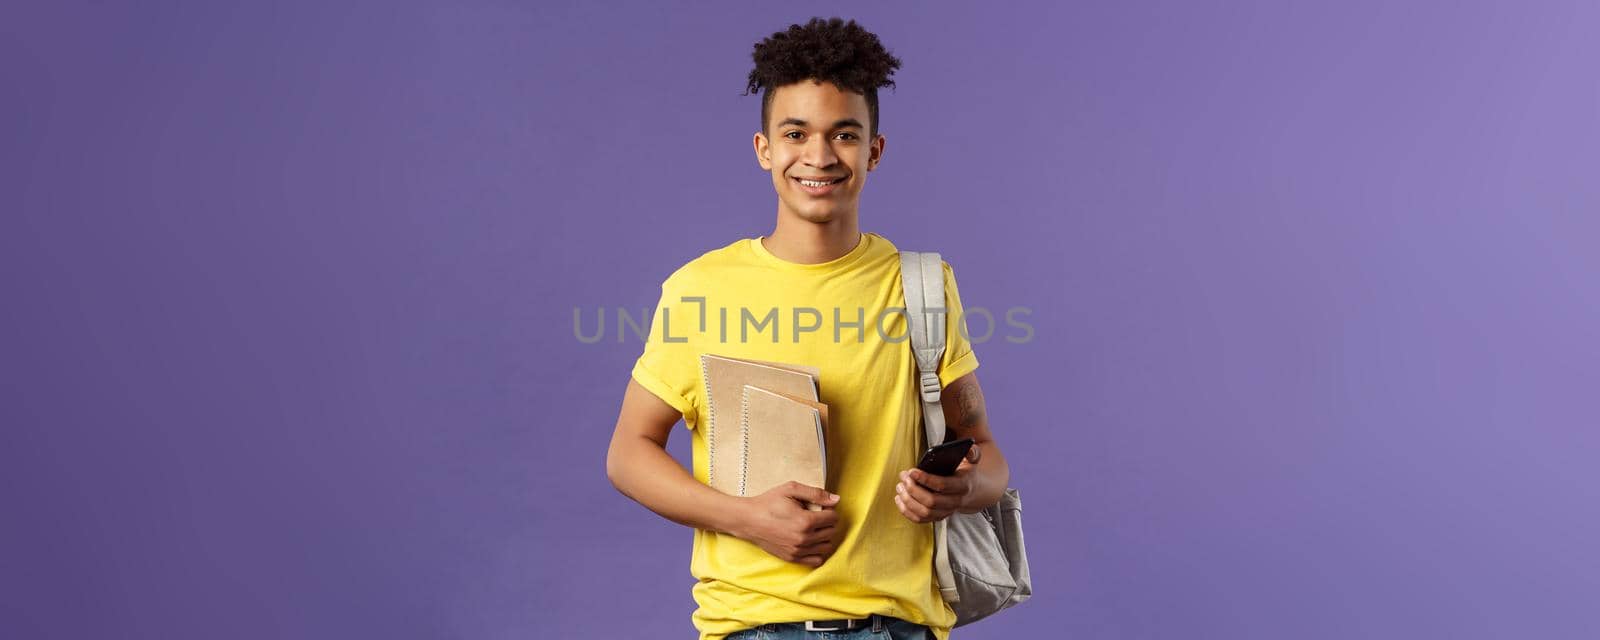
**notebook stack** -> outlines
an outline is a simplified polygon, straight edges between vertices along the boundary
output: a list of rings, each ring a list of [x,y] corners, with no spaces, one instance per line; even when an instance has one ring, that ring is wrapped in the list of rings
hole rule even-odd
[[[708,484],[729,495],[755,496],[791,480],[826,490],[826,438],[828,407],[819,401],[817,380],[820,370],[809,366],[734,358],[702,353],[701,364],[709,415],[706,431],[709,476]]]

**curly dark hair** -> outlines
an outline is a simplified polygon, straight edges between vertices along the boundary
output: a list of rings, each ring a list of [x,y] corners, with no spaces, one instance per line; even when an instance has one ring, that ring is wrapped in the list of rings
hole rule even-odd
[[[853,20],[813,17],[805,25],[793,24],[785,31],[776,32],[754,46],[753,57],[755,68],[750,72],[745,95],[762,90],[761,130],[766,133],[774,90],[779,87],[809,79],[824,81],[864,96],[870,112],[869,139],[877,136],[879,113],[877,88],[895,85],[889,78],[902,62],[883,47],[876,35],[864,29]]]

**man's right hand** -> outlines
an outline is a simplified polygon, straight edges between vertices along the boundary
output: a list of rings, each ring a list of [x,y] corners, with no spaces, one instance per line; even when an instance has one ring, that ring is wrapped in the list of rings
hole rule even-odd
[[[833,509],[839,498],[822,489],[790,481],[760,495],[747,498],[746,520],[739,530],[733,532],[736,536],[756,544],[769,553],[781,559],[817,568],[832,555],[838,544],[837,512]],[[806,504],[815,504],[824,508],[819,511],[807,510]]]

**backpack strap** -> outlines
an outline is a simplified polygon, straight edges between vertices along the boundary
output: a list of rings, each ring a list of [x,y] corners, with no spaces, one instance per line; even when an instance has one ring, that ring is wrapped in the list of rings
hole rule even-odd
[[[919,387],[928,446],[943,443],[945,426],[940,400],[942,388],[937,372],[945,347],[946,329],[944,283],[941,255],[937,253],[901,251],[901,272],[910,342],[919,372]]]
[[[938,375],[939,364],[946,346],[946,317],[943,263],[941,256],[935,252],[900,251],[901,275],[905,301],[907,325],[914,357],[918,368],[918,379],[925,434],[929,447],[944,442],[946,428],[941,401],[942,385]],[[935,574],[943,599],[947,602],[958,602],[959,598],[948,556],[947,519],[935,522]]]

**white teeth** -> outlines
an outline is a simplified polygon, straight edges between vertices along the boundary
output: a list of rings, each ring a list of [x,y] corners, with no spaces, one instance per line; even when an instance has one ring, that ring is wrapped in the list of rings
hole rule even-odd
[[[819,182],[811,181],[800,179],[799,182],[803,185],[816,188],[817,187],[821,187],[833,184],[838,181],[837,180],[829,182]]]

